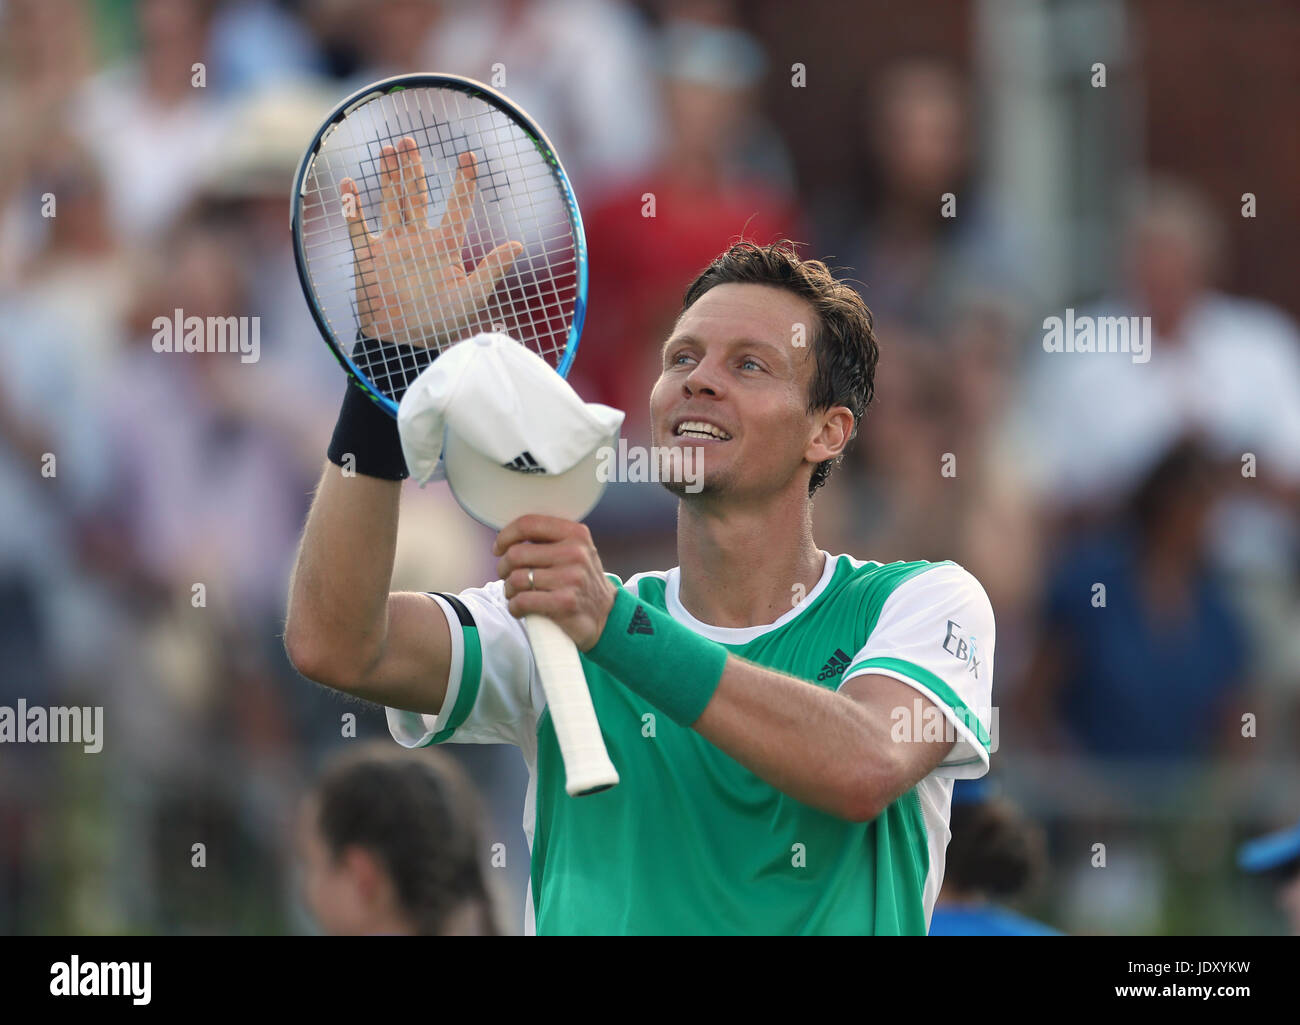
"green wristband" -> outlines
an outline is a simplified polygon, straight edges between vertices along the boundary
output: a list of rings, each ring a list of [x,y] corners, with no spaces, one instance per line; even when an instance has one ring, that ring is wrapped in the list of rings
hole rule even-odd
[[[653,704],[682,726],[689,727],[699,718],[719,685],[729,652],[721,645],[698,635],[666,613],[642,602],[626,589],[620,587],[600,638],[586,654],[587,658]]]

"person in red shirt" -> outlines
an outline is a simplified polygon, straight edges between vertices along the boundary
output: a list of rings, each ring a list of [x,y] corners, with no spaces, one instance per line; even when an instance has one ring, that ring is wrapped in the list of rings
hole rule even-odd
[[[575,368],[574,379],[583,395],[627,411],[624,435],[634,444],[648,441],[646,397],[660,372],[660,347],[679,311],[681,284],[707,266],[716,254],[740,236],[763,244],[780,237],[799,238],[800,218],[789,184],[790,176],[784,149],[759,118],[755,88],[765,60],[757,44],[738,28],[682,20],[668,24],[662,40],[662,82],[667,134],[665,151],[655,170],[614,187],[583,211],[589,247],[589,309],[583,338],[589,342]]]

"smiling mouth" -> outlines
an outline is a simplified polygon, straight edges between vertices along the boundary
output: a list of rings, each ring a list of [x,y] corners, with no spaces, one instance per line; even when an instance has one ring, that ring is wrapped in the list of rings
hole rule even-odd
[[[720,428],[702,421],[685,421],[678,425],[674,432],[674,436],[709,441],[724,441],[731,440],[732,436]]]

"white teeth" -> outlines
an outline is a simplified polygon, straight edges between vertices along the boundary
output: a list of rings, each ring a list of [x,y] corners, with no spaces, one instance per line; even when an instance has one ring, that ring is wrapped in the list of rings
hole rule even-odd
[[[700,437],[713,438],[719,440],[730,440],[731,436],[719,428],[704,422],[689,421],[681,424],[677,429],[677,435],[682,436],[688,435]]]

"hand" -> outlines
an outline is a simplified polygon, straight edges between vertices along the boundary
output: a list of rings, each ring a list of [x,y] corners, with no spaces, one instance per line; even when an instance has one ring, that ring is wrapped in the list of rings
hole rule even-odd
[[[487,301],[495,287],[523,251],[522,243],[511,241],[496,247],[467,275],[461,255],[474,205],[477,160],[473,152],[460,153],[457,175],[442,223],[434,229],[427,224],[428,188],[419,149],[413,137],[402,137],[397,147],[384,145],[379,161],[383,224],[378,235],[369,232],[355,181],[347,177],[339,184],[354,257],[354,274],[359,325],[365,336],[388,343],[440,347],[455,339]]]
[[[500,556],[497,573],[505,582],[505,592],[511,614],[518,617],[530,614],[542,615],[558,624],[582,652],[591,649],[599,639],[615,600],[616,587],[605,575],[588,529],[580,523],[551,516],[527,515],[510,522],[498,535],[493,551]],[[532,588],[529,581],[529,569],[533,571]]]

